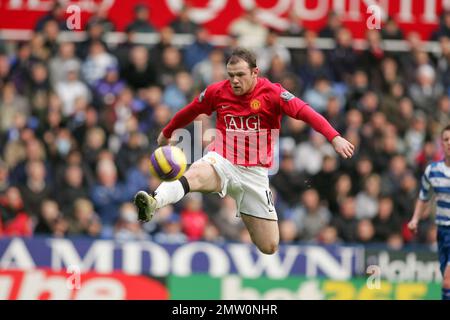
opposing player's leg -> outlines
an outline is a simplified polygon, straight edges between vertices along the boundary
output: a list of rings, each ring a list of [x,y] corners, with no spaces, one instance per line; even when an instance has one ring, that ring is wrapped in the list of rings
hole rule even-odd
[[[241,212],[241,217],[248,230],[250,235],[253,242],[258,248],[262,253],[269,254],[273,254],[277,251],[279,242],[279,235],[278,222],[275,220],[270,220],[256,217],[242,213]]]
[[[134,202],[138,210],[139,221],[147,222],[151,220],[156,210],[170,204],[178,202],[189,192],[202,192],[206,193],[211,192],[219,192],[221,187],[221,182],[220,178],[212,165],[204,161],[198,161],[193,163],[183,176],[178,180],[170,182],[162,182],[153,195],[150,195],[144,191],[140,191],[135,195]]]
[[[444,271],[442,287],[442,300],[450,300],[450,263],[447,263],[447,265]]]

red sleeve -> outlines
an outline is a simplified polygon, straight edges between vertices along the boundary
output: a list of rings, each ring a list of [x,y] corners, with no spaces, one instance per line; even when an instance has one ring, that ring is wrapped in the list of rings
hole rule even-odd
[[[214,86],[210,86],[201,93],[193,101],[177,112],[171,120],[162,131],[163,135],[167,138],[170,138],[175,130],[186,126],[190,123],[199,115],[203,113],[210,115],[214,110],[214,106],[213,102],[214,98],[215,88]]]
[[[287,115],[293,118],[304,121],[310,125],[313,129],[325,136],[330,143],[339,134],[322,115],[317,112],[313,109],[306,103],[300,99],[296,97],[287,91],[282,91],[280,95],[280,105],[283,112]]]

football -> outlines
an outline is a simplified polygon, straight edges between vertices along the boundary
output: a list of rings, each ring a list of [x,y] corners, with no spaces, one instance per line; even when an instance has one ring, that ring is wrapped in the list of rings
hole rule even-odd
[[[161,180],[166,181],[173,181],[179,179],[183,175],[185,171],[187,166],[187,162],[186,157],[182,150],[175,146],[166,145],[168,146],[163,146],[156,149],[151,156],[150,171],[152,175],[157,177]]]

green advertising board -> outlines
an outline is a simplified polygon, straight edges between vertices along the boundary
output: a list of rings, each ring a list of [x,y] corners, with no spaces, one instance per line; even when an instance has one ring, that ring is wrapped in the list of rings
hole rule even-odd
[[[440,300],[441,291],[439,283],[411,282],[402,282],[374,281],[364,278],[355,278],[343,281],[337,280],[301,277],[288,277],[282,280],[265,278],[247,279],[232,275],[219,278],[215,278],[204,274],[198,274],[185,277],[169,276],[169,289],[171,299],[194,299],[207,300],[211,299],[224,300],[258,300],[262,299],[279,300],[283,299],[306,300],[420,300]]]

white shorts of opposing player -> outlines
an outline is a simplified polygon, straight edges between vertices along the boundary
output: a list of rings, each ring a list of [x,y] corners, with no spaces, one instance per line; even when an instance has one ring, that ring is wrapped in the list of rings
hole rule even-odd
[[[277,214],[273,202],[272,192],[269,187],[268,169],[260,166],[253,166],[249,167],[233,164],[228,160],[216,152],[209,152],[200,160],[211,164],[215,169],[221,180],[221,186],[222,190],[218,193],[221,197],[230,196],[236,201],[237,211],[238,218],[241,213],[259,218],[271,220],[278,220]]]

